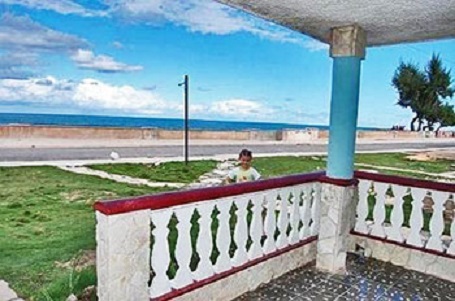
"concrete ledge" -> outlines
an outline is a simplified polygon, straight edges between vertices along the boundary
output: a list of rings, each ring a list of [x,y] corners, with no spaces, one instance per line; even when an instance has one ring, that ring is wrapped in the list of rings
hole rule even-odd
[[[382,261],[389,262],[395,265],[420,272],[450,281],[455,283],[455,258],[434,254],[414,248],[410,248],[393,243],[373,238],[351,234],[350,237],[350,251],[353,251],[354,246],[357,244],[361,245],[371,253],[371,257]]]

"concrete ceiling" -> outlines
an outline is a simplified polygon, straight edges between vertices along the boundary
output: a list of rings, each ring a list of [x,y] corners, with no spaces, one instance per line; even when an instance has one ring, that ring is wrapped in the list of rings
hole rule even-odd
[[[455,38],[455,0],[312,0],[215,0],[217,1],[241,9],[268,20],[305,34],[323,42],[327,43],[330,28],[358,23],[367,33],[367,45],[372,46],[394,44],[438,39]]]

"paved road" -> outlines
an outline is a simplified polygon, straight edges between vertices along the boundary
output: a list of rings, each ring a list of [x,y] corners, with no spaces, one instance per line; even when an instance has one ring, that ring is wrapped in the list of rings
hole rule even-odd
[[[160,157],[169,157],[182,156],[183,152],[183,147],[174,145],[170,146],[162,146],[144,147],[112,147],[90,148],[7,148],[0,149],[0,161],[4,162],[9,161],[39,161],[62,160],[77,160],[108,159],[112,151],[118,152],[121,158]],[[273,145],[267,144],[252,144],[240,145],[198,145],[190,146],[190,156],[206,156],[226,154],[237,154],[241,148],[247,147],[255,153],[298,153],[327,152],[327,146],[318,144],[307,144],[295,145],[277,144]],[[445,142],[439,143],[398,143],[388,144],[384,143],[366,144],[358,144],[356,148],[359,151],[379,151],[390,150],[415,149],[455,148],[455,143]]]

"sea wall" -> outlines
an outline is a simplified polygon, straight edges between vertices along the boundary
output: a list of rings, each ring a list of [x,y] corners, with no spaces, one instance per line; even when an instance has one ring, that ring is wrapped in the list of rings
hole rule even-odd
[[[183,139],[185,132],[178,130],[169,130],[153,128],[125,128],[103,127],[80,127],[46,126],[10,125],[0,126],[0,138],[18,139],[33,138],[62,139],[123,139],[160,140]],[[275,131],[243,130],[245,131],[223,131],[191,130],[189,133],[189,138],[195,140],[244,140],[267,141],[302,142],[318,140],[327,140],[330,133],[326,130],[321,130],[314,128],[308,128],[306,129],[287,129]],[[399,131],[357,131],[357,139],[385,140],[402,139],[413,139],[429,137],[436,137],[434,133]],[[441,132],[436,136],[446,138],[454,136],[454,132]]]

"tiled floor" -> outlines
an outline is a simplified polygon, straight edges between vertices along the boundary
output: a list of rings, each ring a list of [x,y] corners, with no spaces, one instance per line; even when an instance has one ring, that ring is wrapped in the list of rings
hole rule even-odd
[[[399,301],[403,300],[420,301],[432,300],[455,301],[455,283],[398,267],[391,264],[371,259],[364,261],[354,255],[349,255],[347,262],[347,275],[332,275],[318,271],[313,267],[302,268],[291,272],[282,276],[265,285],[260,286],[257,290],[247,293],[234,301],[248,301],[265,300],[269,301],[280,300],[318,300],[325,301],[336,300],[343,301],[358,300],[367,301],[371,300],[384,301],[388,300]]]

